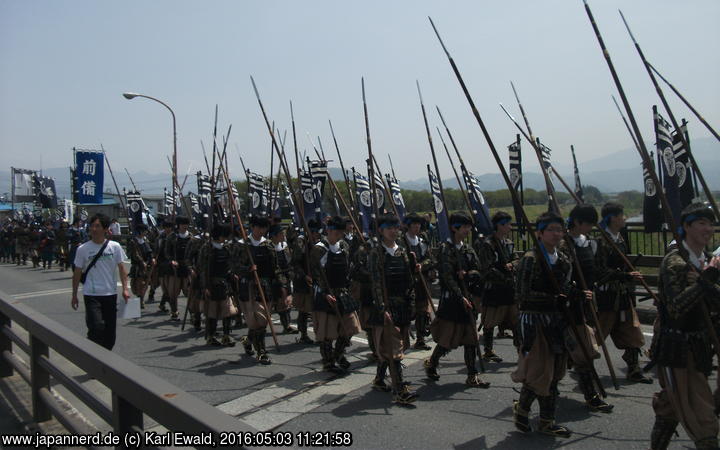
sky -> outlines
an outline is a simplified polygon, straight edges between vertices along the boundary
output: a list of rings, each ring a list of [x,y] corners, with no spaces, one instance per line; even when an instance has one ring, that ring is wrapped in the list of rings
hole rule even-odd
[[[228,150],[231,176],[239,178],[242,171],[236,145],[250,170],[267,174],[270,166],[270,139],[250,82],[254,76],[268,115],[292,142],[289,101],[293,102],[299,150],[312,152],[307,135],[321,138],[328,159],[336,160],[327,119],[331,119],[346,167],[361,167],[367,155],[361,88],[364,76],[373,150],[385,171],[390,154],[399,180],[425,177],[430,154],[415,83],[419,80],[432,131],[440,123],[434,107],[439,105],[469,168],[478,174],[498,171],[479,128],[428,21],[431,15],[463,76],[498,149],[514,142],[516,130],[498,106],[500,101],[520,119],[509,81],[515,83],[535,134],[554,150],[553,159],[568,163],[572,143],[583,171],[583,163],[633,145],[610,97],[617,94],[581,0],[427,1],[199,1],[177,0],[135,1],[47,1],[1,0],[0,5],[0,154],[6,166],[35,169],[71,166],[73,148],[105,148],[115,171],[159,173],[170,169],[166,158],[172,153],[171,114],[159,104],[142,98],[127,100],[120,94],[130,91],[155,97],[171,105],[177,116],[178,176],[205,168],[200,141],[210,150],[215,104],[219,109],[219,136],[232,124]],[[651,106],[660,102],[617,12],[621,7],[646,56],[712,124],[720,125],[720,2],[713,0],[679,2],[672,0],[597,0],[589,2],[648,144],[654,143]],[[675,114],[694,121],[685,107],[666,89]],[[711,136],[699,123],[690,125],[694,137]],[[452,174],[444,156],[438,155],[443,178]],[[627,165],[639,165],[639,155],[628,150]],[[434,131],[435,150],[444,151]]]

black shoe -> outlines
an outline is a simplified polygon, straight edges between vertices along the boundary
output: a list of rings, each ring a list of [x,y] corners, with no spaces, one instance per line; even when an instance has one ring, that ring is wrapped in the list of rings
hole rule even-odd
[[[528,416],[529,412],[521,409],[519,403],[516,399],[513,404],[513,418],[514,424],[518,430],[524,433],[528,433],[532,431],[532,429],[530,425]]]
[[[557,424],[552,420],[540,419],[540,423],[538,431],[544,434],[557,437],[568,438],[571,436],[572,432],[567,428],[563,426]]]
[[[409,405],[417,400],[418,394],[415,392],[410,390],[407,386],[403,386],[401,389],[393,394],[393,402],[402,405]]]
[[[496,354],[493,350],[485,350],[485,351],[482,356],[484,360],[496,363],[500,363],[504,360]]]
[[[250,341],[247,336],[242,336],[240,340],[240,341],[244,348],[245,354],[248,356],[252,356],[255,354],[252,347],[252,343]]]
[[[391,387],[386,384],[384,380],[377,378],[375,378],[371,386],[373,390],[379,391],[382,392],[389,392],[391,391]]]
[[[259,353],[257,359],[260,364],[267,365],[271,364],[271,361],[267,353],[267,352],[262,351],[264,352]]]
[[[315,340],[314,342],[307,334],[302,334],[297,340],[297,342],[302,344],[311,345],[315,344]]]
[[[207,338],[207,344],[213,346],[220,346],[223,344],[214,336]]]
[[[652,384],[653,380],[650,378],[643,375],[642,370],[638,368],[638,369],[632,371],[628,373],[627,377],[628,381],[637,383],[648,384]]]
[[[171,320],[175,321],[179,321],[179,313],[177,312],[172,312],[171,315]]]
[[[418,339],[414,345],[413,347],[414,349],[423,350],[429,350],[432,348],[426,344],[423,340]]]
[[[586,402],[586,403],[591,411],[596,411],[606,413],[612,412],[614,405],[609,404],[603,400],[597,395],[595,396]]]
[[[234,347],[236,344],[234,340],[228,335],[224,335],[222,338],[221,342],[222,346],[229,347]]]
[[[338,358],[337,363],[339,367],[343,370],[347,371],[351,367],[351,363],[347,360],[345,356],[343,355]]]
[[[438,373],[437,369],[438,368],[431,365],[430,359],[426,359],[423,363],[426,375],[430,380],[436,381],[440,379],[440,377]]]
[[[298,334],[299,332],[297,329],[291,326],[286,327],[288,328],[284,328],[283,333],[286,334]]]
[[[472,374],[467,377],[466,381],[466,385],[470,387],[477,387],[481,388],[486,389],[490,387],[490,383],[488,382],[483,381],[478,374]]]

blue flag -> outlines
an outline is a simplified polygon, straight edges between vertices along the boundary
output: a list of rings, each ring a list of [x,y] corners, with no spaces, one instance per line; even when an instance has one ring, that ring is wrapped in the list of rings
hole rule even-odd
[[[75,151],[75,168],[77,200],[77,204],[99,204],[103,202],[104,164],[104,156],[102,152],[90,151]]]
[[[428,165],[427,166],[433,201],[433,209],[436,215],[439,241],[443,242],[450,238],[449,219],[446,208],[442,200],[442,196],[437,178]]]

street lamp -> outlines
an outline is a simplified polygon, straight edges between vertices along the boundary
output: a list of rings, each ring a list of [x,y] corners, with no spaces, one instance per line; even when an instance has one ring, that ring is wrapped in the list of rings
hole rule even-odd
[[[173,151],[172,172],[173,194],[173,199],[175,199],[174,190],[177,188],[179,192],[179,187],[177,179],[177,144],[176,121],[175,113],[170,107],[169,105],[158,99],[153,97],[137,93],[126,92],[122,94],[124,98],[130,100],[139,97],[145,98],[159,103],[169,110],[172,116],[173,132]],[[174,204],[172,216],[175,216],[176,207]]]

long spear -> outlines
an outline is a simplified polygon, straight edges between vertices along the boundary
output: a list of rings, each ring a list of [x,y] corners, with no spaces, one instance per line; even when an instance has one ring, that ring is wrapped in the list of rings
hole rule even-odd
[[[716,217],[720,217],[720,211],[713,195],[706,182],[701,170],[694,157],[687,140],[686,136],[671,110],[666,98],[649,65],[625,18],[621,11],[619,11],[622,19],[644,65],[649,76],[674,127],[682,141],[693,167],[693,171],[696,175],[702,186],[706,196],[715,213]]]
[[[444,44],[431,18],[428,17],[435,33],[446,55],[455,75],[468,102],[473,114],[481,129],[498,167],[511,195],[514,205],[519,205],[518,210],[521,214],[521,218],[527,230],[531,229],[530,222],[524,210],[520,205],[520,200],[517,192],[513,186],[498,152],[497,151],[486,127],[475,104],[455,63]],[[537,236],[533,233],[528,233],[532,239],[536,253],[539,257],[540,265],[555,291],[561,292],[559,283],[553,273],[548,261],[544,258]],[[580,339],[575,327],[569,327],[571,332],[578,343],[584,357],[589,361],[591,360],[589,350],[585,347],[584,342]],[[590,366],[592,375],[599,386],[601,383],[598,376],[593,366]],[[564,304],[560,304],[566,318],[570,319],[570,314]]]
[[[106,153],[102,144],[100,144],[101,148],[104,158],[109,170],[121,205],[126,217],[129,218],[129,214],[126,208],[124,201],[124,197],[121,195],[113,173]]]
[[[620,115],[633,142],[635,147],[638,152],[641,152],[641,150],[638,142],[630,126],[617,101],[613,94],[612,99]]]
[[[462,187],[462,183],[457,171],[454,165],[454,163],[448,148],[445,142],[439,127],[436,127],[439,136],[448,157],[451,166],[455,176],[460,190],[465,201],[469,211],[472,211],[473,209],[471,205],[467,191]],[[474,216],[472,219],[474,223]]]
[[[250,247],[251,243],[236,205],[232,190],[232,183],[229,174],[227,164],[221,164],[225,156],[220,156],[220,165],[227,189],[228,202],[232,212],[240,228],[242,238],[245,243],[244,248],[251,267],[255,265],[253,256]],[[265,311],[265,317],[270,328],[272,337],[277,350],[281,349],[270,316],[270,312],[263,287],[257,271],[251,270],[259,294]],[[232,124],[230,126],[224,144],[223,154],[225,155],[227,144]]]
[[[132,178],[127,169],[128,168],[124,168],[125,171],[132,185],[134,190],[137,191],[137,188]]]
[[[339,162],[343,175],[346,185],[351,206],[351,215],[355,214],[354,206],[355,204],[355,198],[347,173],[345,169],[337,141],[332,124],[330,120],[328,120],[335,148],[338,156]]]
[[[448,205],[445,198],[441,177],[432,139],[431,133],[429,127],[425,108],[418,80],[416,80],[416,85],[420,101],[421,109],[427,137],[430,148],[433,161],[439,189],[443,204],[447,212]],[[449,217],[449,212],[445,215],[448,222],[448,230],[450,230]]]
[[[525,137],[531,143],[539,162],[543,174],[552,208],[559,213],[560,209],[556,199],[556,195],[554,186],[545,167],[545,163],[540,149],[536,142],[531,139],[514,119],[501,104],[502,109],[508,115]],[[564,233],[564,239],[571,257],[573,265],[573,269],[577,275],[580,286],[583,291],[591,290],[586,280],[575,251],[575,242],[568,233]],[[594,306],[589,308],[592,312],[593,323],[600,337],[600,343],[611,377],[615,389],[619,391],[619,386],[611,360],[600,325]],[[601,395],[605,397],[607,396],[601,383],[596,379]],[[529,129],[529,121],[523,110],[525,122]],[[577,200],[578,204],[582,203],[573,191],[573,195]],[[620,250],[616,248],[618,254],[623,254]],[[555,169],[550,165],[551,170]],[[571,322],[570,326],[574,328]],[[516,97],[517,99],[517,92],[515,92]]]
[[[368,151],[368,155],[367,164],[370,178],[371,196],[371,202],[373,206],[374,216],[373,225],[375,233],[379,235],[379,229],[377,226],[377,221],[379,218],[379,207],[376,194],[376,185],[375,174],[373,164],[373,156],[372,149],[369,126],[369,120],[365,93],[364,76],[361,80],[364,118],[366,133],[366,140]],[[381,275],[380,279],[383,304],[386,312],[391,311],[385,281],[385,277]],[[386,331],[398,335],[399,331],[393,324],[387,325],[383,319],[383,325]],[[398,379],[397,369],[394,364],[389,364],[388,368],[393,379]],[[382,241],[382,237],[378,235],[378,246]]]
[[[389,186],[386,181],[382,175],[382,171],[373,154],[372,159],[374,163],[375,167],[380,174],[380,178],[383,190],[384,190],[387,201],[391,204],[395,215],[400,220],[400,215],[391,193]]]
[[[669,203],[665,195],[663,187],[657,176],[654,165],[653,165],[631,108],[609,54],[593,16],[589,6],[587,0],[583,0],[586,12],[594,31],[621,99],[630,121],[639,145],[638,150],[645,166],[660,198],[663,213],[676,241],[679,254],[688,265],[689,269],[696,271],[695,266],[688,262],[688,255],[684,247],[680,245],[681,239],[678,233],[678,229],[677,224],[669,206]],[[720,343],[713,324],[710,317],[706,302],[701,302],[700,305],[702,314],[712,342],[715,349],[716,356],[720,359]]]
[[[671,89],[692,112],[697,117],[700,122],[704,124],[709,131],[720,141],[720,136],[710,125],[704,118],[685,98],[651,63],[647,62],[647,64]]]

